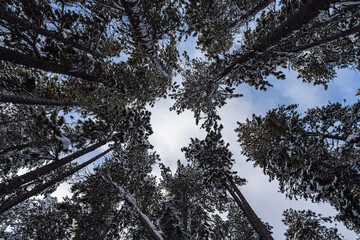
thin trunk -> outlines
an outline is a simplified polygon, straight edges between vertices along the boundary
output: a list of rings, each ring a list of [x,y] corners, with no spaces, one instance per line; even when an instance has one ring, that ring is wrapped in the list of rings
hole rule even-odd
[[[145,51],[150,57],[156,67],[162,74],[165,78],[170,78],[168,71],[163,67],[155,49],[154,45],[154,41],[152,36],[153,30],[147,19],[143,8],[140,0],[131,1],[129,0],[123,0],[122,3],[125,9],[125,11],[129,18],[129,20],[132,26],[136,36],[142,47]]]
[[[53,179],[43,184],[37,186],[33,189],[25,193],[18,196],[13,199],[8,201],[0,206],[0,214],[1,214],[6,211],[20,203],[38,194],[43,191],[47,188],[54,185],[55,184],[62,181],[67,177],[71,176],[72,175],[84,167],[92,163],[112,150],[114,150],[111,148],[81,164]]]
[[[239,57],[231,64],[223,70],[223,72],[218,75],[218,80],[226,76],[237,66],[250,60],[255,52],[262,52],[266,50],[283,38],[288,36],[295,31],[299,29],[303,26],[308,23],[316,17],[317,17],[321,10],[325,10],[329,8],[331,2],[335,2],[332,0],[309,0],[304,6],[300,7],[300,9],[292,15],[282,24],[264,38],[259,40],[253,47],[252,50],[244,54]]]
[[[78,71],[77,69],[74,69],[70,66],[59,65],[54,63],[52,63],[48,60],[44,59],[40,59],[36,57],[25,54],[12,50],[5,48],[0,46],[0,59],[5,61],[10,62],[28,67],[37,68],[37,69],[54,73],[63,74],[74,77],[83,79],[92,82],[101,82],[103,79],[99,76],[88,74],[85,72]]]
[[[148,217],[141,211],[137,204],[136,200],[131,194],[126,192],[124,188],[120,186],[112,180],[112,179],[109,173],[107,177],[108,178],[103,177],[104,181],[105,181],[113,185],[120,193],[121,198],[123,198],[127,204],[134,208],[140,220],[145,226],[148,230],[151,235],[157,240],[163,240],[163,239],[160,233],[155,227]]]
[[[28,183],[33,180],[37,178],[47,174],[56,169],[88,153],[93,151],[99,147],[100,147],[108,142],[108,140],[103,140],[91,146],[76,152],[56,161],[27,173],[20,176],[15,177],[5,182],[0,184],[0,196],[1,196],[19,187],[24,184]]]
[[[358,25],[354,27],[336,34],[330,36],[319,40],[312,43],[295,48],[288,51],[286,50],[282,50],[280,51],[289,52],[297,52],[306,50],[310,48],[324,44],[329,42],[334,41],[347,36],[360,32],[360,25]]]
[[[63,37],[61,33],[59,33],[42,28],[27,21],[21,18],[20,18],[14,14],[7,11],[1,7],[0,8],[0,19],[2,19],[13,25],[25,28],[36,33],[56,40],[63,43],[64,44],[73,47],[90,54],[97,57],[104,57],[99,53],[90,49],[86,48],[80,44],[74,42]]]
[[[229,180],[230,186],[227,185],[227,189],[232,196],[235,201],[242,210],[249,220],[254,229],[258,234],[261,240],[273,240],[272,236],[263,224],[244,197],[236,185],[232,180]]]
[[[0,102],[7,103],[21,104],[30,105],[39,105],[48,106],[46,105],[55,106],[73,106],[77,104],[76,102],[50,99],[38,98],[29,97],[25,97],[10,95],[0,94]]]

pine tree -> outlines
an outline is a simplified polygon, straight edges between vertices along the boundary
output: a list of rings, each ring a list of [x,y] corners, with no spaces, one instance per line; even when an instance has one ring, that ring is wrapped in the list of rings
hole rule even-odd
[[[234,204],[230,205],[228,216],[228,233],[230,237],[230,239],[259,239],[259,238],[256,232],[252,227],[251,224],[246,217],[242,214],[242,210],[233,203]]]
[[[29,184],[38,179],[47,176],[53,172],[67,165],[76,159],[103,146],[108,143],[111,143],[115,145],[122,143],[130,144],[143,143],[151,132],[151,128],[149,125],[149,112],[141,110],[139,111],[122,111],[123,115],[119,118],[112,116],[106,111],[101,113],[107,118],[111,117],[117,121],[117,125],[108,126],[105,121],[98,121],[99,124],[91,124],[92,120],[83,122],[85,123],[80,122],[82,126],[78,126],[78,130],[80,130],[80,134],[73,136],[78,139],[81,149],[72,153],[60,159],[58,155],[51,158],[46,158],[49,160],[42,165],[38,165],[36,169],[29,171],[19,176],[12,176],[0,185],[1,195],[9,193]],[[2,210],[8,209],[7,205],[14,201],[19,204],[17,199],[21,197],[22,201],[29,197],[33,196],[30,192],[24,193],[27,197],[20,194],[12,200],[10,198],[0,206]],[[60,133],[58,133],[59,137],[54,137],[57,144],[60,138],[63,142],[64,138]],[[85,142],[81,143],[81,137],[85,137]],[[91,144],[90,146],[84,148],[84,144]],[[59,151],[63,149],[62,145],[59,146]],[[85,132],[85,135],[81,136],[81,132]],[[36,193],[40,193],[38,191],[33,189]],[[117,134],[112,134],[115,132],[120,132]],[[24,165],[19,164],[19,167]],[[88,164],[92,162],[89,160]],[[35,162],[39,164],[36,160]],[[94,144],[90,143],[95,142]]]
[[[315,1],[284,0],[279,2],[277,6],[266,8],[270,3],[266,1],[251,1],[255,5],[249,4],[249,13],[252,12],[250,6],[254,6],[251,16],[258,15],[254,29],[246,28],[239,34],[234,30],[232,37],[242,37],[240,44],[235,46],[235,40],[211,41],[226,46],[226,50],[219,53],[215,46],[204,48],[208,55],[207,59],[193,61],[192,66],[184,75],[183,87],[179,87],[173,95],[176,100],[173,109],[179,113],[187,109],[193,111],[197,120],[201,114],[206,119],[213,119],[217,108],[222,107],[229,98],[242,96],[232,94],[236,87],[242,84],[246,84],[260,90],[265,90],[273,85],[269,82],[268,76],[273,76],[279,79],[285,79],[282,68],[289,68],[298,72],[298,77],[304,81],[322,85],[326,88],[328,83],[336,76],[336,70],[349,67],[359,69],[359,64],[357,59],[359,39],[359,5],[356,1],[352,4],[342,1],[331,0]],[[190,18],[193,27],[198,23],[204,27],[188,28],[197,33],[203,34],[212,21],[219,21],[221,25],[220,30],[214,27],[209,31],[215,31],[208,36],[205,40],[211,39],[212,34],[222,37],[228,35],[220,33],[227,31],[231,32],[232,27],[225,24],[216,17],[211,20],[203,16],[217,10],[219,3],[215,1],[211,1],[203,6],[194,4],[189,6],[197,6],[201,11],[195,8],[194,13],[190,11],[189,15],[198,14],[202,21],[193,20],[194,16]],[[210,92],[201,87],[205,85],[210,87]],[[224,6],[234,6],[236,1]],[[237,18],[230,15],[231,20]],[[222,9],[226,7],[218,7]]]
[[[76,228],[73,230],[77,239],[112,239],[122,237],[129,239],[151,238],[152,234],[143,221],[147,217],[151,218],[157,206],[160,195],[156,186],[155,179],[150,173],[153,164],[158,160],[158,156],[147,152],[149,146],[143,145],[130,145],[124,148],[117,148],[112,157],[110,157],[100,166],[95,168],[93,173],[85,176],[83,181],[78,182],[72,186],[73,197],[67,201],[68,207],[72,217],[77,224]],[[103,200],[106,195],[106,201]]]
[[[237,130],[242,151],[247,156],[249,161],[253,161],[255,165],[261,167],[271,180],[278,179],[280,186],[280,192],[286,192],[288,197],[299,197],[309,198],[316,202],[327,201],[339,211],[337,218],[345,222],[347,226],[355,231],[359,231],[359,186],[358,182],[359,176],[358,146],[359,142],[359,101],[351,106],[343,106],[338,103],[332,104],[319,108],[308,109],[303,116],[296,111],[296,106],[292,105],[287,107],[283,106],[269,111],[264,117],[256,116],[244,123],[239,123]]]
[[[171,70],[175,67],[177,52],[172,46],[175,40],[161,46],[157,44],[165,35],[170,37],[176,27],[166,14],[174,8],[173,4],[162,6],[152,1],[143,6],[147,13],[156,12],[157,16],[149,22],[149,32],[140,31],[145,36],[139,37],[133,30],[139,34],[141,23],[128,20],[133,17],[131,11],[124,12],[123,6],[116,10],[119,5],[114,2],[103,9],[105,2],[98,1],[82,2],[46,0],[38,1],[2,1],[0,23],[2,28],[1,51],[1,66],[0,77],[1,81],[0,98],[2,104],[14,117],[26,112],[20,125],[15,126],[14,118],[8,116],[2,122],[3,126],[1,134],[13,134],[12,141],[4,141],[1,146],[2,162],[2,174],[1,193],[7,201],[2,206],[2,210],[9,203],[22,201],[40,191],[51,182],[56,183],[65,179],[65,175],[73,171],[70,163],[85,154],[108,143],[114,144],[144,142],[151,131],[149,124],[149,113],[143,110],[145,104],[151,104],[158,98],[163,96],[170,83]],[[168,76],[158,77],[160,61],[163,65],[164,59],[175,62],[167,70]],[[142,44],[140,40],[153,34],[154,41],[151,46]],[[152,33],[153,25],[157,25],[156,19],[162,19],[163,25]],[[114,61],[110,58],[127,55],[127,61]],[[58,116],[60,120],[54,120],[48,121],[50,112]],[[77,122],[68,119],[69,115],[81,115]],[[72,143],[72,149],[63,149],[64,141]],[[27,173],[17,176],[20,168],[28,169]],[[64,174],[56,175],[59,169],[63,169]],[[44,183],[44,179],[51,177],[50,181]],[[140,16],[146,22],[148,16]],[[153,48],[151,55],[147,47]],[[40,155],[42,148],[46,152]],[[45,128],[38,132],[38,127]],[[131,39],[127,43],[123,39]]]
[[[235,172],[231,170],[234,163],[234,159],[232,159],[232,153],[228,150],[229,144],[225,144],[221,134],[222,125],[218,126],[215,124],[212,130],[209,131],[205,139],[206,140],[191,139],[191,144],[187,147],[182,149],[185,153],[185,157],[197,167],[201,170],[203,177],[203,181],[205,185],[208,183],[210,188],[215,188],[219,194],[225,194],[229,192],[233,199],[246,216],[261,239],[273,239],[269,232],[265,227],[251,207],[239,189],[236,184],[243,184],[244,180],[237,176]]]
[[[214,57],[218,54],[224,54],[229,51],[233,44],[235,36],[243,31],[243,26],[248,24],[253,19],[255,15],[273,2],[272,0],[247,0],[225,1],[185,1],[184,6],[185,11],[184,20],[187,26],[186,33],[197,35],[197,45],[210,56]]]
[[[168,222],[162,227],[176,229],[179,239],[214,239],[213,236],[216,232],[212,229],[216,226],[213,222],[217,215],[213,213],[216,211],[222,212],[226,210],[227,197],[223,194],[215,189],[205,185],[202,173],[198,168],[182,164],[178,160],[177,170],[173,175],[170,170],[164,166],[162,166],[162,176],[161,185],[166,192],[165,199],[165,212],[162,218],[164,222],[166,214],[172,214],[174,219],[173,222]],[[225,235],[218,239],[224,239]]]
[[[340,240],[344,238],[338,233],[337,229],[332,227],[330,229],[322,224],[327,223],[332,223],[331,217],[322,217],[321,214],[317,214],[309,210],[296,211],[292,209],[284,210],[283,216],[286,217],[282,220],[288,228],[285,234],[286,239],[321,240]]]
[[[66,212],[62,212],[57,209],[58,202],[56,198],[48,196],[43,199],[35,199],[27,200],[24,205],[15,207],[10,211],[0,215],[0,235],[6,239],[12,240],[19,239],[64,239],[71,238],[71,233],[69,230],[74,222],[70,219]]]
[[[337,69],[350,67],[359,69],[359,1],[327,0],[237,0],[233,1],[153,0],[100,0],[84,1],[62,0],[3,0],[0,5],[0,192],[1,234],[13,240],[16,234],[22,238],[129,239],[271,239],[270,230],[256,215],[238,187],[245,182],[232,169],[234,159],[222,137],[217,109],[225,105],[228,98],[243,96],[234,92],[236,87],[244,83],[261,90],[271,86],[268,76],[284,79],[282,69],[287,67],[295,70],[303,81],[326,86],[336,75]],[[254,120],[239,125],[238,133],[246,155],[258,165],[273,179],[279,179],[281,190],[291,197],[302,196],[317,201],[327,201],[339,211],[338,218],[355,231],[359,231],[358,144],[358,103],[350,107],[333,104],[326,107],[309,110],[303,118],[296,112],[294,106],[277,108],[264,118],[254,116]],[[179,163],[174,175],[163,165],[161,185],[151,174],[152,166],[158,159],[158,155],[149,153],[150,146],[147,140],[151,133],[150,114],[144,106],[153,106],[158,99],[169,95],[176,101],[172,109],[180,113],[188,109],[194,112],[196,123],[207,131],[205,140],[191,139],[191,144],[183,150],[189,165]],[[59,203],[47,196],[61,183],[109,152],[110,156],[87,174],[75,179],[72,189],[72,196]],[[206,53],[204,59],[189,59],[184,52],[185,67],[181,70],[178,61],[177,43],[191,36],[197,36],[197,47]],[[288,217],[298,216],[319,222],[328,220],[312,213],[286,212]],[[171,82],[176,70],[184,77],[181,87]],[[319,238],[331,233],[337,238],[335,230],[319,227]],[[80,165],[77,161],[87,153],[95,154]],[[229,219],[224,219],[214,212],[227,213]],[[32,198],[40,195],[46,196],[45,200]]]

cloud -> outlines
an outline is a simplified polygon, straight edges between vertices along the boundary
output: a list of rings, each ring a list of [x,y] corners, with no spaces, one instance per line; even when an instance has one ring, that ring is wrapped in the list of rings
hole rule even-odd
[[[357,93],[357,89],[360,88],[359,82],[360,72],[356,70],[343,69],[338,71],[337,77],[334,82],[334,83],[329,86],[329,94],[334,98],[341,102],[345,99],[347,104],[351,104],[358,100],[360,98],[355,94]]]
[[[297,79],[297,74],[294,72],[288,72],[286,75],[286,80],[274,82],[274,88],[278,95],[279,93],[283,99],[283,103],[294,104],[299,104],[299,109],[304,111],[309,108],[320,105],[323,105],[327,103],[328,96],[328,92],[326,92],[323,86],[315,86],[311,83],[304,83],[301,79]]]
[[[280,104],[300,103],[299,109],[303,111],[308,108],[326,104],[330,101],[336,101],[345,97],[352,98],[348,93],[354,93],[354,82],[360,75],[346,72],[338,75],[341,77],[350,76],[347,80],[337,79],[333,82],[329,84],[329,91],[325,91],[322,86],[314,86],[304,83],[297,79],[295,73],[289,73],[286,81],[274,81],[274,87],[265,92],[257,91],[250,87],[242,86],[236,91],[243,93],[245,97],[230,100],[227,105],[219,111],[224,126],[223,137],[225,141],[230,143],[230,149],[236,162],[234,169],[238,172],[239,176],[246,178],[248,183],[240,188],[244,195],[257,214],[262,220],[270,223],[274,228],[274,239],[284,239],[284,233],[286,228],[282,222],[282,214],[285,209],[292,208],[297,210],[310,209],[325,216],[336,215],[336,211],[329,204],[323,203],[313,203],[303,199],[295,200],[291,200],[285,197],[285,194],[279,193],[279,185],[277,181],[269,182],[268,177],[264,175],[261,168],[253,166],[252,162],[246,162],[246,157],[240,154],[241,150],[234,130],[237,126],[236,121],[244,122],[246,118],[251,118],[253,113],[263,115],[269,110],[276,107]],[[347,229],[339,222],[337,226],[346,239],[355,239],[355,234]]]
[[[196,137],[201,138],[205,136],[204,132],[197,127],[192,113],[188,111],[178,115],[173,111],[169,111],[169,109],[173,104],[173,100],[169,99],[163,99],[156,103],[155,107],[151,109],[152,115],[151,121],[154,133],[149,139],[151,144],[154,145],[154,150],[160,155],[162,162],[174,169],[176,168],[176,163],[178,159],[184,159],[183,153],[179,150],[183,147],[187,146],[190,142],[191,137]]]

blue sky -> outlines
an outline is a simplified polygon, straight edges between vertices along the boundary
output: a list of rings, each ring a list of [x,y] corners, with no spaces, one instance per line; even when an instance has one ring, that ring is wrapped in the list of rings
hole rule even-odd
[[[244,97],[229,100],[227,105],[220,109],[221,122],[224,126],[223,135],[226,142],[230,143],[230,148],[236,161],[235,168],[241,177],[247,178],[248,184],[240,188],[255,211],[262,220],[268,222],[274,227],[273,234],[274,239],[285,239],[284,234],[286,227],[281,223],[282,213],[285,209],[292,208],[297,210],[310,209],[325,216],[335,215],[336,211],[328,204],[316,204],[303,200],[298,201],[286,199],[284,194],[278,193],[278,185],[276,181],[269,183],[268,177],[263,174],[261,168],[254,168],[252,163],[246,162],[246,158],[240,154],[241,150],[234,130],[237,126],[236,121],[244,122],[246,118],[250,118],[252,114],[263,115],[269,110],[283,104],[299,104],[299,110],[304,111],[308,108],[325,105],[330,102],[339,102],[347,104],[352,104],[360,98],[356,94],[359,87],[360,72],[351,69],[339,70],[337,78],[329,84],[327,92],[323,86],[314,86],[308,83],[304,83],[296,77],[296,73],[285,68],[286,80],[278,80],[270,78],[273,87],[264,92],[241,84],[236,91],[242,93]],[[168,98],[157,102],[154,108],[149,108],[152,112],[152,125],[154,132],[150,139],[151,143],[160,156],[164,164],[175,170],[177,159],[184,161],[184,156],[180,149],[190,143],[190,138],[204,138],[206,133],[196,125],[192,112],[186,111],[179,115],[169,109],[174,101]],[[186,50],[190,57],[204,57],[202,53],[195,48],[196,40],[192,38],[178,46],[179,51]],[[357,239],[353,232],[347,230],[341,223],[337,223],[337,227],[347,240]],[[69,184],[64,182],[54,194],[59,197],[69,193]],[[79,162],[86,160],[106,148],[102,148],[82,158]],[[154,174],[159,175],[159,169],[154,167]],[[95,164],[100,164],[103,160],[98,160]],[[87,168],[90,172],[94,164]],[[181,81],[179,76],[174,80]]]
[[[286,228],[281,221],[284,209],[292,208],[297,210],[310,209],[325,216],[335,215],[336,211],[328,204],[316,204],[303,200],[292,200],[286,199],[284,194],[278,193],[278,183],[274,181],[270,183],[260,168],[254,168],[252,163],[246,162],[246,158],[240,154],[241,150],[234,130],[237,126],[236,121],[243,122],[253,114],[264,115],[267,111],[280,105],[299,104],[299,110],[303,112],[308,108],[325,105],[331,102],[339,102],[347,104],[352,104],[360,98],[355,95],[359,87],[360,72],[351,69],[339,70],[337,78],[329,84],[327,92],[323,86],[314,86],[308,83],[304,83],[296,77],[297,73],[285,69],[286,80],[269,79],[274,86],[265,92],[243,85],[237,88],[238,92],[244,94],[243,98],[232,99],[219,111],[224,127],[223,134],[224,140],[230,143],[230,148],[236,161],[235,168],[241,177],[248,179],[248,184],[240,188],[255,211],[262,220],[268,222],[274,227],[273,234],[274,239],[285,239],[284,234]],[[184,160],[184,156],[180,149],[190,143],[190,137],[202,139],[205,135],[205,131],[196,126],[192,112],[186,111],[179,115],[169,110],[173,103],[169,98],[158,102],[152,110],[152,124],[154,132],[149,141],[155,146],[155,150],[159,153],[163,163],[175,170],[177,159]],[[195,44],[191,39],[188,45],[179,45],[180,49],[186,49],[191,57],[201,57],[202,53],[195,49],[191,50],[191,46]],[[337,223],[337,227],[347,240],[357,239],[353,232],[347,230],[341,223]],[[158,173],[156,167],[154,173]]]

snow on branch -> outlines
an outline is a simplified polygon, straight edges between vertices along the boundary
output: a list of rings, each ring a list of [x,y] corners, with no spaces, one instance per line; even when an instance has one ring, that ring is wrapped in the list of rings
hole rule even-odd
[[[128,204],[133,207],[134,211],[135,210],[139,217],[141,221],[146,227],[154,238],[158,240],[163,240],[163,238],[160,231],[156,229],[154,225],[150,220],[147,215],[146,215],[142,212],[138,206],[136,199],[129,193],[126,192],[124,188],[120,186],[112,180],[112,179],[109,172],[108,171],[107,177],[102,176],[103,180],[106,182],[110,183],[115,188],[119,191],[121,198],[123,198],[126,202]]]
[[[155,49],[154,45],[154,41],[152,35],[153,30],[147,19],[142,5],[140,0],[124,0],[122,2],[124,6],[126,13],[128,16],[131,24],[134,29],[138,39],[141,45],[150,57],[155,66],[161,73],[161,74],[167,78],[170,78],[170,75],[167,70],[163,67]]]
[[[231,73],[235,69],[243,64],[253,58],[254,54],[260,52],[264,52],[277,43],[282,39],[290,35],[296,31],[300,29],[306,24],[310,22],[320,14],[321,10],[327,10],[330,5],[330,1],[326,0],[309,0],[301,7],[294,13],[288,17],[286,21],[285,21],[271,32],[262,38],[248,51],[238,57],[217,76],[218,80],[222,79]]]

